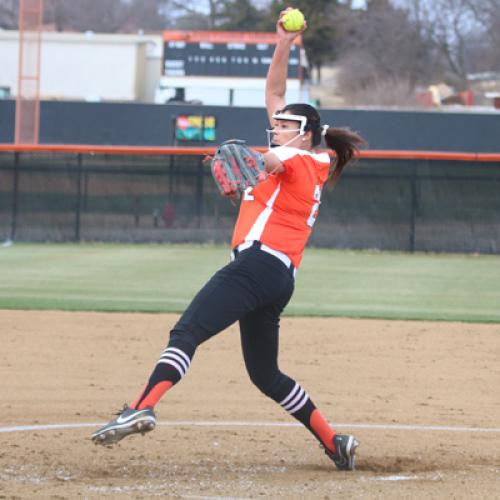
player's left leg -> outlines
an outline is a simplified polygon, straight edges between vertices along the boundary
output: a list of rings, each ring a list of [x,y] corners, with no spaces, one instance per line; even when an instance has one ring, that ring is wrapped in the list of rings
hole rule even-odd
[[[197,294],[171,331],[168,344],[143,390],[130,406],[138,411],[147,408],[154,408],[164,393],[181,380],[188,371],[198,346],[225,329],[252,310],[260,308],[266,303],[273,302],[290,283],[292,279],[288,270],[281,269],[281,262],[276,266],[274,257],[262,252],[258,249],[248,249],[214,275]],[[269,267],[269,260],[273,264]]]
[[[240,320],[240,327],[242,346],[246,367],[252,381],[262,392],[282,406],[286,411],[299,421],[314,434],[324,448],[326,453],[340,470],[353,470],[356,448],[359,444],[353,436],[336,434],[314,404],[305,390],[301,387],[299,383],[280,371],[278,365],[278,352],[279,318],[281,311],[289,300],[284,303],[272,305],[250,313]]]
[[[248,311],[257,307],[262,295],[261,288],[248,281],[248,270],[243,259],[238,259],[218,271],[200,290],[171,331],[168,344],[158,360],[147,382],[140,393],[130,405],[123,408],[114,419],[94,432],[91,437],[94,443],[102,445],[111,445],[132,434],[145,433],[154,429],[156,422],[154,408],[165,393],[184,378],[188,371],[198,346],[236,321]]]
[[[92,439],[96,444],[109,445],[119,441],[128,435],[147,432],[153,429],[156,423],[155,419],[154,408],[164,394],[182,379],[188,371],[197,347],[251,311],[269,302],[273,302],[292,279],[288,272],[275,265],[276,258],[255,248],[244,251],[232,262],[217,272],[197,294],[170,333],[170,337],[167,347],[162,353],[145,386],[130,406],[126,406],[115,418],[92,434]]]

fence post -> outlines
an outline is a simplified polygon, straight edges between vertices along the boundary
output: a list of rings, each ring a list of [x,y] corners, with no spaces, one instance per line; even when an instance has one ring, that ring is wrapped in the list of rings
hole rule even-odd
[[[411,202],[410,211],[410,223],[409,246],[409,252],[415,252],[416,226],[416,220],[418,204],[417,193],[417,165],[416,161],[412,168],[412,173],[410,177],[410,191],[411,195],[410,204]]]
[[[81,215],[83,199],[82,195],[83,191],[82,187],[83,181],[83,164],[82,153],[77,153],[77,164],[78,168],[77,177],[77,197],[75,215],[75,236],[74,238],[76,242],[80,242],[81,236]]]
[[[169,197],[172,197],[174,190],[174,156],[173,154],[169,154],[169,162],[168,177],[169,193]]]
[[[203,192],[204,176],[204,172],[203,157],[199,155],[198,170],[197,174],[196,195],[196,212],[198,220],[197,227],[200,228],[201,226],[201,220],[203,213]]]
[[[14,156],[14,164],[13,187],[12,193],[11,216],[10,241],[14,241],[16,235],[17,225],[18,203],[19,179],[19,165],[20,153],[15,151]]]
[[[88,171],[85,169],[83,169],[83,191],[82,195],[83,199],[82,204],[82,210],[84,213],[88,211],[88,193],[89,175]]]

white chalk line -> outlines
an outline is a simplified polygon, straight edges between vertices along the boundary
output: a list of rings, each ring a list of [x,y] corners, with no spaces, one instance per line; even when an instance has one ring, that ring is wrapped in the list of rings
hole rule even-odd
[[[414,431],[431,431],[454,432],[483,433],[500,433],[500,428],[490,428],[455,426],[425,425],[407,424],[387,424],[365,423],[333,423],[332,428],[342,428],[372,430],[391,430]],[[294,422],[250,421],[198,421],[182,421],[159,422],[156,425],[167,427],[246,427],[301,427],[302,424]],[[34,425],[24,425],[0,427],[0,433],[23,432],[88,428],[97,428],[106,424],[108,422],[98,422],[96,423],[40,424]]]

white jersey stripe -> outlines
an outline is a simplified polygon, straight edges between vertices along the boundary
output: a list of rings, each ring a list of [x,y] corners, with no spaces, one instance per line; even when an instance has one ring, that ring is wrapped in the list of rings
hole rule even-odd
[[[264,230],[268,220],[271,215],[273,210],[273,206],[277,197],[279,193],[281,184],[278,184],[278,186],[270,198],[267,202],[266,207],[259,215],[248,233],[245,237],[245,241],[260,240],[262,234]]]
[[[288,411],[302,398],[305,392],[303,388],[300,388],[300,390],[298,393],[290,402],[285,405],[283,405],[283,408]]]
[[[179,349],[174,347],[168,347],[166,350],[166,352],[171,351],[169,352],[174,352],[178,354],[182,357],[183,357],[189,368],[191,361],[189,357],[186,353]]]
[[[286,398],[279,403],[282,406],[287,404],[290,399],[294,397],[294,396],[300,388],[299,384],[296,381],[295,385],[291,391]]]
[[[308,394],[306,393],[304,393],[304,395],[301,401],[294,407],[287,410],[291,415],[300,409],[305,405],[309,398]]]
[[[174,361],[178,362],[182,368],[184,373],[185,375],[185,373],[189,367],[186,363],[184,359],[177,355],[173,353],[169,352],[167,352],[160,357],[160,359],[171,359]]]

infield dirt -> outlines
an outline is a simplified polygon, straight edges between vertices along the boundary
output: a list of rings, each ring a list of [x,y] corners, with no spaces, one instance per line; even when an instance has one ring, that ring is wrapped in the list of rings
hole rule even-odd
[[[132,436],[111,449],[93,446],[90,433],[139,392],[168,340],[168,331],[177,319],[176,315],[75,313],[0,310],[2,413],[0,417],[0,498],[146,498],[215,499],[270,498],[302,499],[317,498],[499,498],[500,485],[500,325],[286,317],[282,320],[280,368],[299,381],[325,416],[343,432],[353,432],[361,442],[356,472],[338,472],[320,449],[314,438],[300,426],[257,426],[258,422],[295,423],[280,407],[257,391],[247,377],[241,355],[236,325],[200,347],[187,376],[162,399],[156,410],[161,425],[146,437]],[[40,425],[39,429],[6,432],[7,426]],[[43,429],[46,424],[81,424],[75,428]],[[443,429],[426,430],[419,426],[439,426]]]

